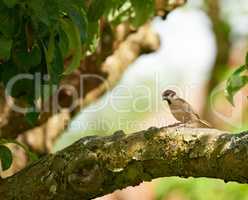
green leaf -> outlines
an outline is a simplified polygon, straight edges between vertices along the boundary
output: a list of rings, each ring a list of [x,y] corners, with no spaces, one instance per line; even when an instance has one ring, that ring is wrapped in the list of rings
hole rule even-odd
[[[147,1],[141,0],[131,0],[132,5],[134,9],[135,15],[133,22],[133,24],[136,28],[137,27],[145,23],[150,17],[154,15],[154,0],[145,0]]]
[[[90,22],[88,26],[88,31],[87,48],[88,52],[86,52],[90,54],[94,52],[95,52],[98,45],[100,33],[99,27],[99,23],[97,22]]]
[[[233,98],[236,93],[243,87],[248,83],[248,76],[244,75],[240,75],[243,74],[241,73],[247,70],[248,68],[246,65],[244,65],[235,70],[234,73],[228,78],[226,86],[227,98],[232,105],[233,105]]]
[[[8,39],[3,36],[0,36],[0,60],[7,60],[10,58],[12,43],[14,42],[10,39]]]
[[[55,87],[50,87],[52,86],[48,84],[44,84],[46,85],[43,85],[42,90],[42,95],[43,101],[47,101],[51,95],[55,93],[57,90],[57,88]]]
[[[18,67],[20,69],[27,72],[31,67],[35,67],[39,65],[41,62],[41,52],[40,48],[36,43],[36,46],[35,44],[29,53],[25,48],[17,49],[13,54],[13,59],[15,63]]]
[[[17,0],[3,0],[3,1],[7,7],[11,8],[15,6],[17,2]]]
[[[50,78],[50,83],[51,85],[54,84],[58,85],[62,76],[63,71],[64,67],[64,63],[62,54],[61,49],[60,49],[58,44],[56,43],[55,42],[55,38],[53,34],[51,34],[47,51],[45,48],[46,59],[48,71]]]
[[[25,145],[21,143],[16,140],[10,139],[0,139],[0,146],[5,146],[2,144],[6,144],[10,143],[15,144],[22,148],[28,156],[28,157],[30,161],[34,161],[38,159],[37,155],[30,151],[29,148]],[[1,155],[0,157],[1,159]]]
[[[0,145],[0,157],[2,170],[4,171],[10,168],[11,165],[13,160],[12,155],[12,153],[9,148],[3,145]]]
[[[18,74],[18,70],[15,65],[13,65],[8,62],[3,64],[2,63],[1,72],[1,80],[2,80],[4,85],[6,86],[9,80],[14,77],[14,76]]]
[[[6,88],[6,92],[11,96],[16,98],[23,97],[32,97],[32,96],[34,93],[34,84],[32,79],[22,78],[19,77],[13,84],[12,87],[10,87]],[[11,79],[20,73],[16,66],[9,62],[2,64],[1,68],[1,79],[5,87],[8,84],[10,79]]]
[[[54,55],[55,41],[55,37],[54,33],[51,33],[50,36],[48,46],[46,57],[47,58],[47,62],[50,64],[52,62]]]
[[[75,25],[79,28],[81,40],[81,43],[84,43],[87,39],[88,25],[87,16],[85,12],[82,8],[78,8],[78,7],[71,5],[73,6],[67,6],[67,8],[66,10],[70,18]]]
[[[36,111],[33,111],[26,113],[25,118],[28,123],[32,126],[35,126],[37,122],[40,115],[40,113]]]
[[[18,18],[18,10],[16,9],[10,9],[3,4],[0,3],[0,31],[6,38],[10,38],[10,37],[14,36],[16,29],[16,28],[20,26],[18,26],[18,21],[19,23],[17,16]]]
[[[88,13],[88,17],[89,21],[94,22],[99,20],[102,15],[103,15],[106,8],[107,1],[99,0],[93,0],[90,5],[89,8]]]
[[[116,26],[121,23],[128,20],[132,16],[130,16],[132,5],[129,0],[124,2],[122,2],[121,6],[116,5],[107,13],[108,21],[109,21],[115,26]]]
[[[60,16],[59,1],[53,0],[33,0],[28,2],[28,5],[32,13],[31,14],[32,17],[38,21],[39,21],[47,25],[48,26],[54,26],[54,25],[58,20]]]
[[[33,80],[29,79],[21,79],[17,81],[13,86],[12,90],[10,91],[10,95],[15,98],[19,98],[22,97],[27,99],[31,99],[29,98],[33,97],[34,93],[34,84]]]
[[[72,57],[71,61],[67,67],[67,68],[63,74],[66,75],[67,75],[73,72],[76,68],[80,66],[80,62],[82,57],[82,49],[81,44],[80,33],[78,28],[72,21],[67,19],[62,19],[61,22],[62,27],[66,34],[69,40],[69,50],[72,56]]]
[[[63,29],[61,28],[59,31],[59,45],[63,58],[66,58],[68,56],[69,48],[69,41],[67,36]]]
[[[244,65],[241,66],[233,72],[232,76],[240,75],[241,73],[247,70],[248,70],[248,67]]]
[[[69,0],[69,2],[78,7],[81,7],[85,9],[86,7],[87,1],[77,0]]]
[[[55,45],[54,52],[54,56],[52,61],[51,66],[49,73],[50,73],[51,81],[52,83],[58,85],[62,77],[63,69],[64,71],[64,66],[63,57],[60,49],[58,45],[56,43]]]

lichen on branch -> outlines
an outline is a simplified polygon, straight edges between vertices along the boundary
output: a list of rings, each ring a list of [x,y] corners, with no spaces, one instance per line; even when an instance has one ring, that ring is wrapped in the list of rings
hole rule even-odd
[[[7,200],[16,198],[29,200],[61,199],[89,199],[113,192],[114,190],[136,185],[144,181],[149,181],[155,178],[160,177],[178,176],[183,177],[206,177],[223,179],[225,181],[236,181],[242,183],[248,183],[248,133],[244,132],[239,134],[231,134],[215,129],[208,129],[188,128],[180,126],[171,126],[159,128],[152,127],[146,130],[127,135],[122,131],[118,131],[112,135],[105,137],[91,136],[83,138],[61,151],[44,157],[40,160],[34,163],[15,175],[0,182],[0,196]],[[33,194],[41,194],[38,196]]]

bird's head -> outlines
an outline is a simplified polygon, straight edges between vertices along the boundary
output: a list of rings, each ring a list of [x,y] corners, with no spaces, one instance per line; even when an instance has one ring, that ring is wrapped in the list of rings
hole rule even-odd
[[[172,90],[167,90],[163,92],[162,95],[162,99],[168,101],[166,102],[170,103],[172,98],[173,100],[176,96],[176,92],[175,92]]]

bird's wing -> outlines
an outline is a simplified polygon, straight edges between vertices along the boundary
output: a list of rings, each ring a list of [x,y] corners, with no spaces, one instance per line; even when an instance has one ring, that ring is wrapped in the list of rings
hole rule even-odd
[[[208,128],[212,128],[212,125],[208,122],[204,120],[200,119],[200,122]]]
[[[186,112],[192,114],[190,115],[194,115],[197,119],[200,119],[199,115],[195,112],[192,106],[186,101],[184,99],[178,98],[176,101],[176,103],[181,105],[182,108],[180,109],[182,109]]]
[[[201,124],[200,127],[211,128],[212,128],[212,125],[208,122],[199,118],[201,117],[196,113],[195,112],[190,104],[188,103],[183,99],[179,98],[178,100],[180,103],[181,104],[185,105],[183,106],[185,110],[185,112],[190,113],[191,117],[193,116],[197,118],[197,121]]]
[[[177,98],[170,102],[172,103],[170,105],[169,103],[170,109],[174,117],[179,121],[185,123],[189,121],[199,120],[199,116],[195,113],[190,105],[185,100],[178,98]]]

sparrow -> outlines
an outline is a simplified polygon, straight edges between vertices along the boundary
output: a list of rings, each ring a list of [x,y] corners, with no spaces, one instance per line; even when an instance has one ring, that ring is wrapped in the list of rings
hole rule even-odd
[[[175,92],[172,90],[167,90],[162,93],[162,99],[166,101],[167,101],[168,104],[171,112],[172,114],[175,118],[177,120],[184,124],[190,125],[191,127],[200,128],[211,128],[211,125],[207,122],[201,119],[200,118],[198,114],[194,112],[194,111],[190,104],[183,99],[177,96],[176,92]]]

